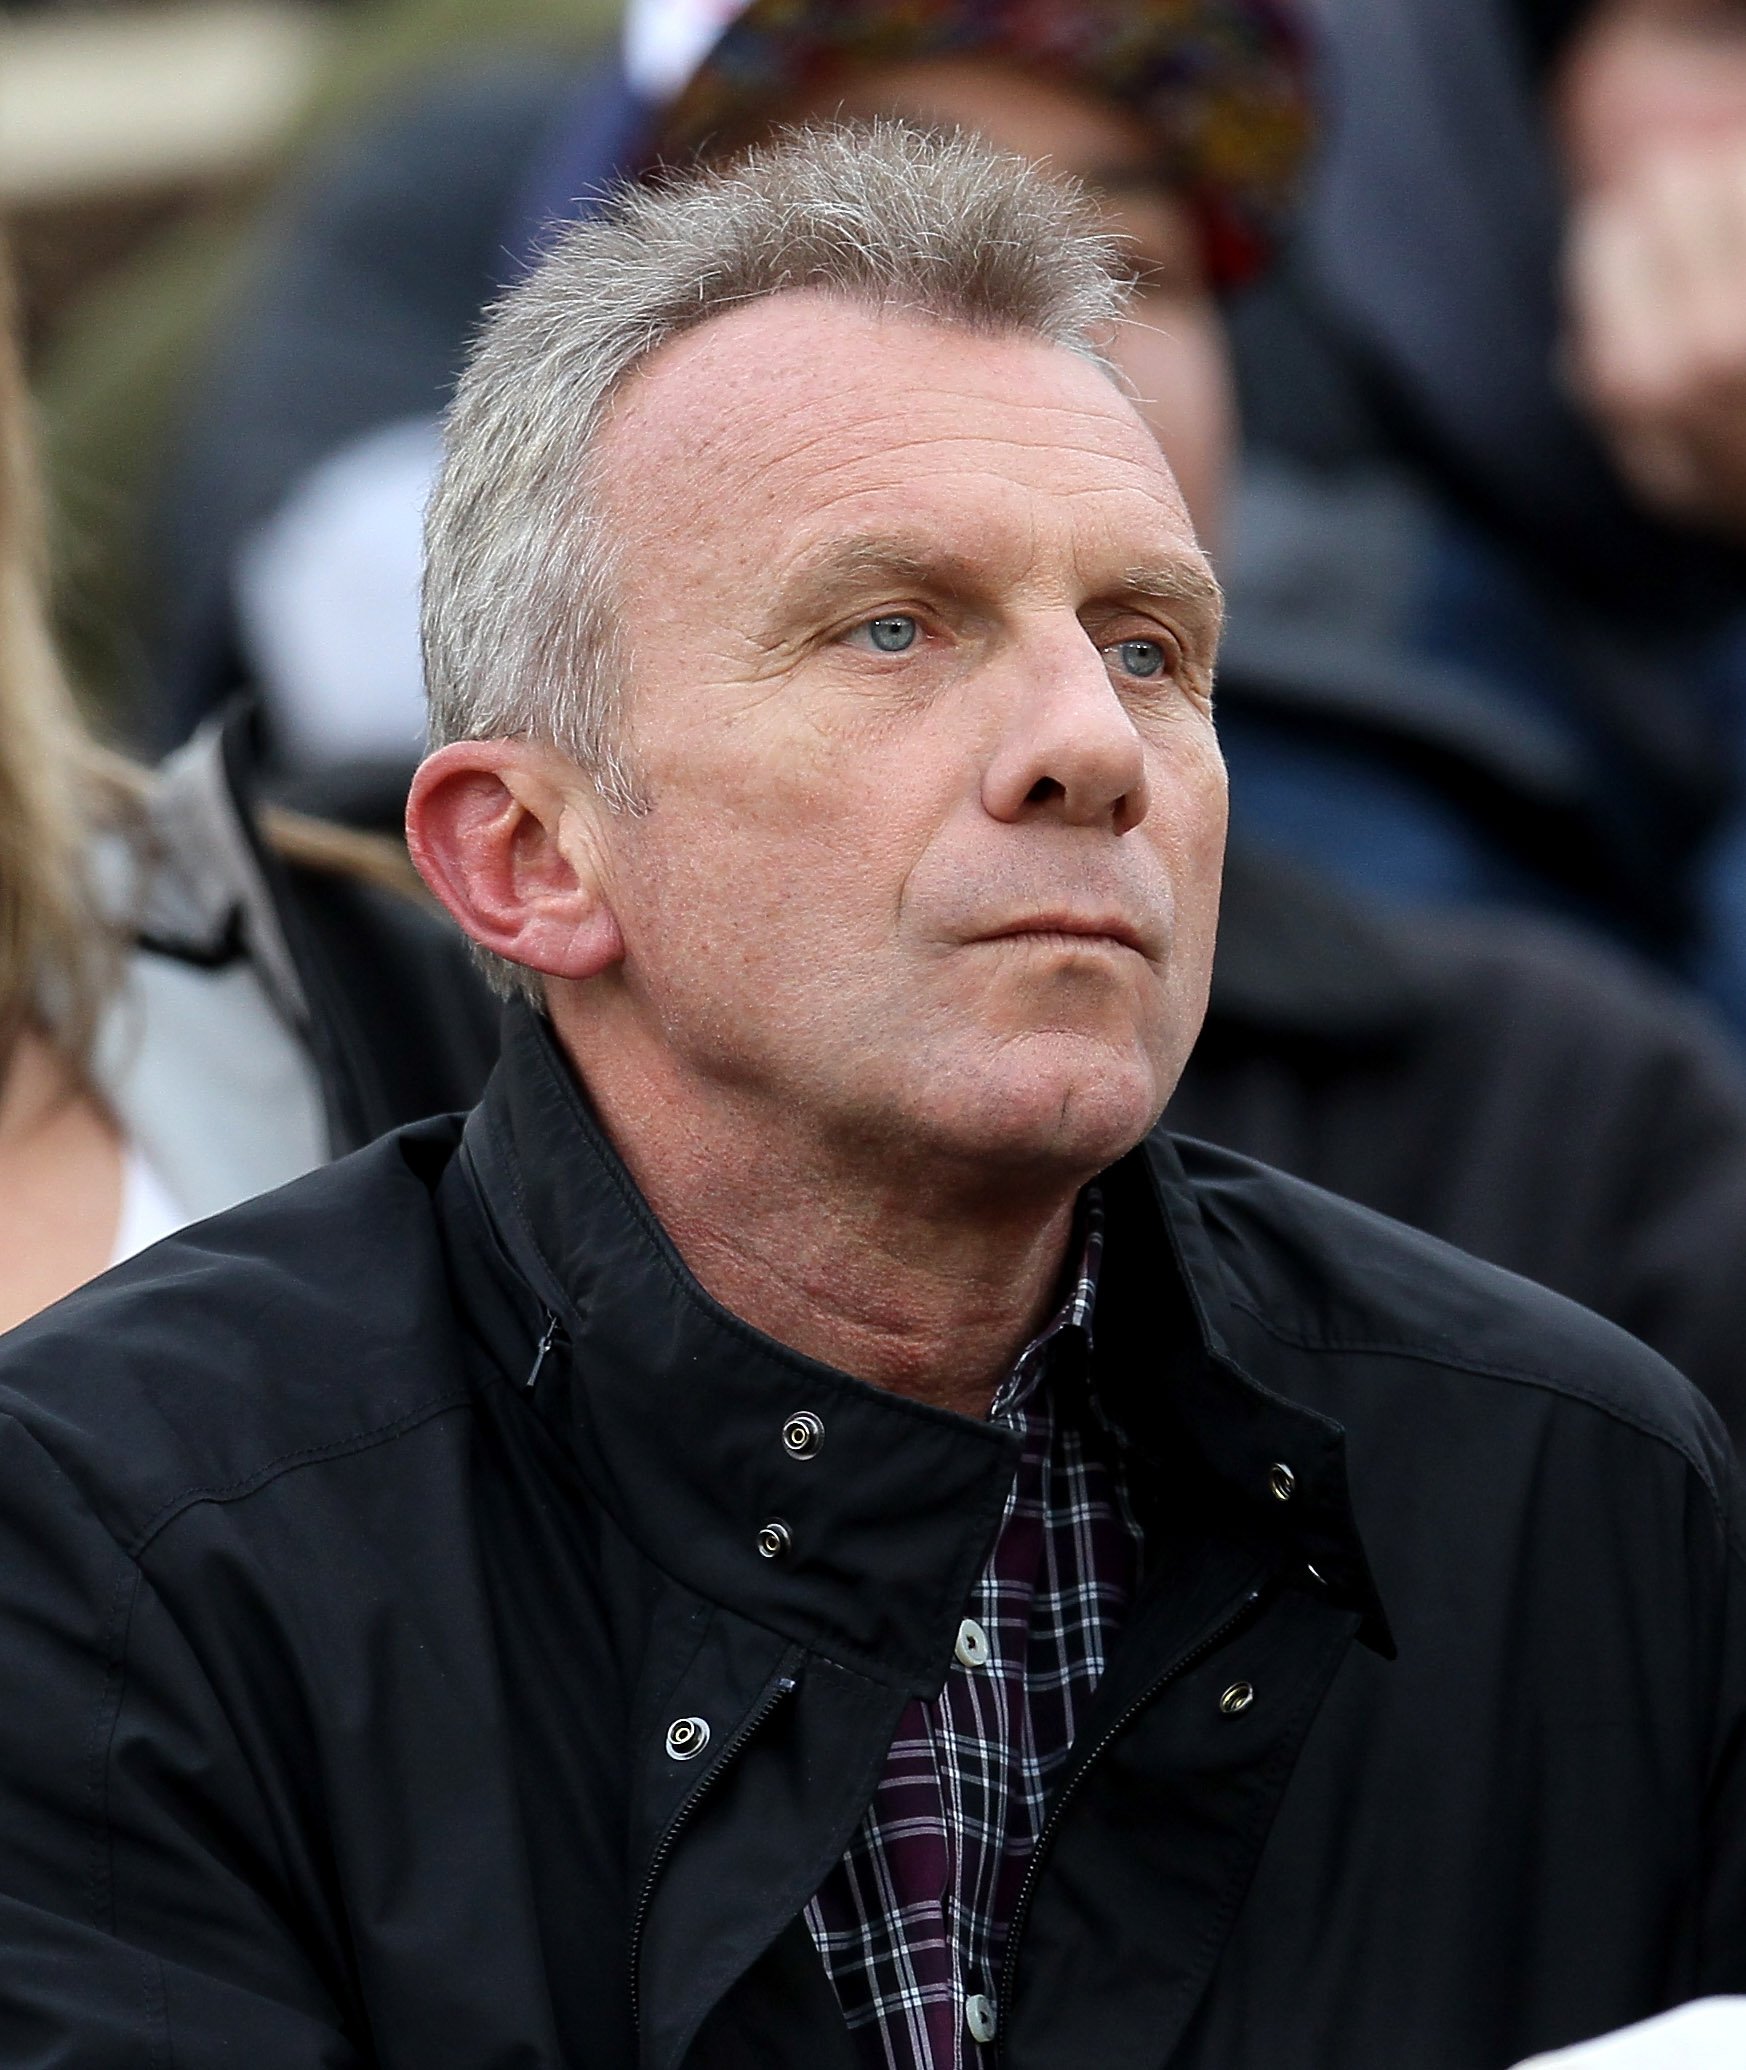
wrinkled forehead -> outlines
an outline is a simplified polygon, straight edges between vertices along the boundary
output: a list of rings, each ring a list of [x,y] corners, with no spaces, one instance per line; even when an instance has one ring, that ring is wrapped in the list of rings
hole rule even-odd
[[[1173,477],[1144,421],[1103,366],[1065,347],[1021,335],[989,336],[904,313],[884,313],[811,291],[776,296],[713,320],[663,346],[616,395],[597,447],[597,478],[608,501],[635,524],[724,521],[804,524],[811,513],[857,497],[996,492],[1072,507],[1100,500],[1136,523],[1193,538]]]

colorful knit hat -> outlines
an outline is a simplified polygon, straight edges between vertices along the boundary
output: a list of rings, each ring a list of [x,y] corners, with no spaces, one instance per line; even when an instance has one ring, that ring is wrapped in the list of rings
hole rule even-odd
[[[867,65],[988,54],[1053,80],[1067,79],[1136,112],[1158,140],[1160,175],[1186,192],[1203,224],[1209,272],[1223,286],[1248,278],[1267,256],[1289,212],[1313,133],[1307,41],[1293,0],[634,0],[626,19],[626,65],[633,85],[666,111],[659,134],[663,157],[748,143],[764,128],[772,110],[827,95],[834,84]]]

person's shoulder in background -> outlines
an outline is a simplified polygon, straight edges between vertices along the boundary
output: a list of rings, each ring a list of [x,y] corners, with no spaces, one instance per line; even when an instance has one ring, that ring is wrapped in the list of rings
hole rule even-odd
[[[1746,1060],[1700,1005],[1630,959],[1548,922],[1504,914],[1389,910],[1252,849],[1232,850],[1209,1023],[1166,1116],[1173,1129],[1233,1147],[1422,1229],[1589,1306],[1650,1344],[1708,1393],[1737,1437],[1746,1436],[1746,1273]]]
[[[350,1131],[360,1142],[423,1117],[468,1108],[478,1099],[497,1053],[500,1011],[462,937],[424,892],[398,843],[269,809],[262,814],[262,841],[275,862],[282,919],[300,957],[304,987],[316,1019],[318,1044],[352,1081]]]
[[[105,903],[122,952],[92,1050],[92,1081],[130,1149],[170,1206],[157,1229],[217,1213],[416,1119],[473,1105],[496,1057],[498,1009],[458,933],[425,895],[400,842],[257,802],[246,709],[237,708],[149,776],[118,765],[130,799],[125,818],[98,846]]]

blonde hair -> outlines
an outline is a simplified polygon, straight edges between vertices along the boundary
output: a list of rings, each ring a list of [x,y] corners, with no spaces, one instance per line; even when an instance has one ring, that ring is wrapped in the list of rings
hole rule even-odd
[[[57,1046],[74,1065],[83,1065],[116,960],[115,933],[101,917],[86,865],[93,823],[124,814],[128,787],[117,764],[95,747],[82,721],[50,635],[47,586],[46,541],[27,390],[18,348],[10,270],[0,247],[0,1076],[20,1031],[41,1012],[52,1015]]]

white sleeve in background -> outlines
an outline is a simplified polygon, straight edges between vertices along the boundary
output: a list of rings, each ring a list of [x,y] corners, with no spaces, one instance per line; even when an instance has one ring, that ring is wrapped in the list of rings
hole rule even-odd
[[[172,1198],[155,1168],[131,1140],[124,1143],[121,1205],[117,1230],[109,1260],[111,1267],[123,1262],[183,1227],[190,1218]]]
[[[312,468],[239,552],[233,574],[234,601],[243,651],[262,690],[272,732],[284,760],[294,768],[315,769],[344,762],[416,760],[423,742],[425,709],[418,635],[418,598],[424,509],[441,455],[437,420],[418,417],[377,428],[336,451]]]
[[[1746,2070],[1746,1997],[1730,1996],[1696,2001],[1648,2021],[1577,2046],[1532,2058],[1515,2070]]]

